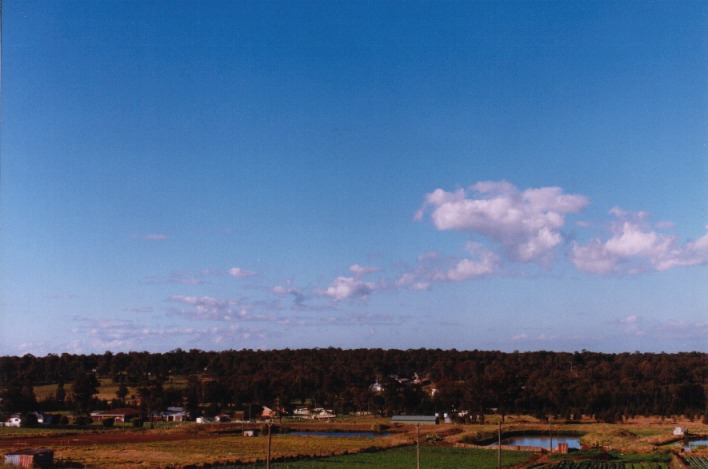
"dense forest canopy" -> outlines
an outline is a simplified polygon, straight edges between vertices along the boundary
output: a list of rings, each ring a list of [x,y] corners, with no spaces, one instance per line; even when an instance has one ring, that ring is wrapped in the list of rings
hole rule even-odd
[[[64,384],[84,383],[88,374],[120,383],[115,402],[93,401],[94,407],[124,404],[128,386],[139,389],[141,396],[151,396],[152,405],[184,405],[194,413],[240,410],[253,405],[281,405],[285,407],[307,403],[332,409],[338,413],[361,411],[385,414],[400,413],[469,412],[472,416],[492,411],[504,414],[525,413],[540,416],[554,415],[572,419],[583,414],[609,421],[640,415],[685,415],[693,418],[706,415],[706,393],[708,385],[708,354],[696,352],[671,354],[633,353],[609,354],[584,351],[572,353],[543,351],[533,352],[466,351],[431,349],[394,350],[326,348],[270,351],[234,350],[215,352],[177,349],[166,353],[131,352],[84,355],[67,354],[43,356],[0,357],[0,384],[3,410],[23,411],[32,406],[59,408],[72,397],[64,388]],[[57,394],[46,402],[35,402],[32,386],[57,384]],[[175,376],[186,377],[186,385],[178,389],[163,385]]]

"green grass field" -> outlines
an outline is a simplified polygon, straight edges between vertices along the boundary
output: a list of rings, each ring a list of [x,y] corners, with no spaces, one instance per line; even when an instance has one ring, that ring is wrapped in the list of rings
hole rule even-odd
[[[408,469],[416,467],[416,446],[404,446],[388,450],[322,458],[280,463],[276,462],[270,466],[275,469],[318,469],[332,467],[350,468],[365,467],[395,469]],[[497,467],[497,452],[486,450],[431,446],[421,446],[421,467],[428,469],[443,469],[456,468],[493,469]],[[502,463],[505,467],[523,463],[529,460],[533,454],[528,452],[504,451],[502,455]],[[266,464],[256,464],[247,467],[263,468]]]
[[[109,378],[99,378],[100,385],[98,389],[99,393],[95,396],[97,399],[110,401],[117,398],[116,392],[118,391],[119,385],[115,383]],[[41,401],[54,396],[56,394],[57,384],[50,384],[48,385],[42,385],[34,386],[33,390],[38,401]],[[174,389],[184,389],[187,385],[187,378],[183,376],[171,376],[163,383],[163,387],[167,390]],[[67,396],[71,396],[72,387],[71,383],[67,383],[63,386]],[[137,388],[133,387],[128,387],[128,397],[137,395]]]
[[[541,469],[669,469],[672,457],[669,453],[634,454],[629,454],[613,451],[606,453],[600,451],[592,450],[560,456],[555,456],[550,459],[560,459],[538,468]],[[613,458],[610,460],[604,460],[603,456]]]

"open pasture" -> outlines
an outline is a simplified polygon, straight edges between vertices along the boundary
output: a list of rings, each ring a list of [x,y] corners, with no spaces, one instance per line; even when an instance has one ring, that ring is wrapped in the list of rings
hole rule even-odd
[[[72,426],[53,428],[0,428],[0,452],[4,453],[18,449],[44,447],[53,449],[58,463],[75,467],[184,467],[244,465],[264,466],[267,455],[268,436],[245,437],[242,433],[243,428],[262,429],[262,424],[243,424],[239,423],[202,425],[187,423],[172,428],[146,429],[122,428],[104,429],[97,426],[81,429]],[[298,431],[369,432],[375,423],[381,423],[382,419],[357,417],[329,422],[284,422],[279,425],[285,432],[273,434],[271,449],[273,467],[286,468],[327,467],[334,464],[344,467],[415,467],[415,427],[402,425],[388,425],[385,436],[303,436],[286,433]],[[596,449],[562,455],[516,451],[502,451],[502,462],[505,467],[538,467],[568,469],[579,469],[604,464],[604,469],[666,469],[680,448],[672,431],[675,422],[658,420],[617,425],[588,423],[576,424],[553,423],[552,432],[576,431],[582,444]],[[451,425],[421,426],[421,467],[497,467],[497,450],[476,447],[474,441],[494,437],[497,425]],[[504,433],[536,433],[549,431],[549,425],[508,420],[503,427]],[[706,454],[694,452],[691,467],[700,467]],[[695,433],[707,432],[705,425],[693,423]]]

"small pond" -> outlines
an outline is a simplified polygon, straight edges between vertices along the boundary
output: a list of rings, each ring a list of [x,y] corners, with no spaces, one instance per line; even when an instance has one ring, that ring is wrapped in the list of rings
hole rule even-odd
[[[389,433],[361,432],[337,432],[315,431],[298,431],[286,433],[287,435],[304,436],[332,437],[346,437],[350,438],[357,437],[373,438],[382,437],[390,435]]]
[[[700,446],[708,446],[708,439],[700,439],[698,440],[692,440],[682,441],[681,444],[684,450],[689,451],[694,448],[696,448]]]
[[[535,447],[548,448],[551,443],[549,436],[521,436],[517,437],[506,438],[501,440],[502,445],[521,446],[531,446]],[[569,449],[580,449],[579,437],[575,436],[554,435],[552,443],[554,450],[557,448],[559,443],[564,443],[568,444]]]

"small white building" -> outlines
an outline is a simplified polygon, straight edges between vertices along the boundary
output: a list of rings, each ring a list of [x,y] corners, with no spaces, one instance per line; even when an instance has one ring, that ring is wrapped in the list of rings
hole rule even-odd
[[[162,412],[161,416],[164,421],[177,422],[187,421],[189,414],[181,407],[168,407],[166,411]]]
[[[18,416],[13,416],[8,419],[5,422],[4,426],[9,427],[20,427],[21,425],[21,418]]]

